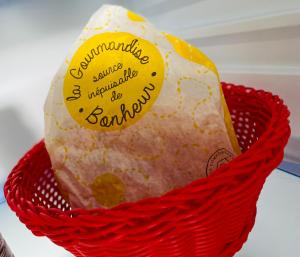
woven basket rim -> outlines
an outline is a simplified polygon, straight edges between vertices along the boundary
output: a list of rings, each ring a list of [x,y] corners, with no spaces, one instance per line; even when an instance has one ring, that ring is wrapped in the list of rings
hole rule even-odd
[[[18,164],[14,167],[5,184],[4,191],[8,204],[22,210],[27,209],[36,211],[40,214],[44,214],[45,218],[58,217],[72,220],[76,220],[89,216],[101,215],[102,218],[106,216],[112,217],[116,217],[117,221],[121,219],[120,214],[125,212],[128,214],[132,211],[137,212],[140,206],[153,206],[157,203],[162,204],[166,199],[170,203],[170,198],[174,198],[186,191],[191,190],[196,186],[198,186],[210,188],[212,180],[215,187],[217,181],[220,183],[224,183],[224,179],[235,175],[234,172],[240,167],[240,163],[251,160],[251,156],[256,155],[258,151],[269,150],[264,148],[264,142],[270,140],[277,140],[275,131],[273,130],[288,129],[290,134],[289,119],[289,112],[287,106],[285,105],[280,97],[264,90],[258,90],[240,85],[236,85],[229,83],[222,82],[222,86],[229,90],[233,87],[243,89],[245,94],[247,93],[253,96],[257,97],[261,100],[264,98],[269,100],[269,107],[272,111],[272,116],[269,121],[268,126],[257,141],[246,151],[214,171],[210,176],[196,180],[180,188],[175,189],[164,194],[162,196],[142,199],[135,202],[126,202],[110,209],[99,208],[89,209],[75,209],[63,211],[57,208],[49,208],[39,205],[37,206],[29,200],[22,197],[21,196],[18,203],[11,204],[9,194],[17,188],[9,188],[10,181],[21,160],[30,159],[30,151],[21,158]],[[44,145],[44,141],[42,139],[37,145],[40,151]],[[288,142],[280,142],[283,146]],[[174,205],[176,205],[176,201],[174,201]],[[130,218],[129,214],[126,218]]]

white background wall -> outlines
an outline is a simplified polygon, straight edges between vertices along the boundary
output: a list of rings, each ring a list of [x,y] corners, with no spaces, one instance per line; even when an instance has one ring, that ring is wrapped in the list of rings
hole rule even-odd
[[[4,156],[9,161],[0,163],[0,169],[10,169],[17,159],[32,143],[43,136],[43,113],[42,106],[48,90],[51,79],[62,61],[69,47],[93,12],[104,3],[110,3],[121,4],[145,16],[160,29],[177,35],[200,47],[217,65],[223,80],[247,85],[268,90],[280,95],[287,103],[291,111],[292,131],[293,141],[288,150],[300,158],[300,151],[300,36],[300,0],[160,0],[143,1],[131,0],[98,1],[66,0],[40,1],[36,0],[0,0],[0,124],[6,123],[6,127],[0,126],[0,156]],[[16,142],[11,146],[13,138]],[[5,133],[9,131],[10,137]]]
[[[148,1],[126,0],[103,1],[95,0],[85,1],[75,0],[53,1],[23,0],[16,1],[8,0],[0,0],[0,52],[8,53],[7,48],[14,46],[20,46],[33,39],[37,41],[50,36],[72,30],[74,37],[70,37],[70,41],[65,41],[65,50],[79,32],[93,11],[103,3],[111,3],[122,4],[145,16],[159,28],[177,35],[198,46],[215,61],[220,71],[222,79],[228,81],[266,89],[278,94],[286,100],[292,112],[292,119],[293,135],[300,137],[300,120],[299,108],[300,86],[300,0],[154,0]],[[64,55],[62,51],[61,58],[57,58],[57,66]],[[0,73],[8,75],[3,68]]]
[[[293,136],[300,137],[300,20],[300,0],[185,0],[163,0],[141,1],[127,0],[126,3],[134,10],[145,15],[160,28],[180,36],[198,46],[216,62],[223,80],[251,86],[268,90],[280,95],[287,102],[292,114]]]

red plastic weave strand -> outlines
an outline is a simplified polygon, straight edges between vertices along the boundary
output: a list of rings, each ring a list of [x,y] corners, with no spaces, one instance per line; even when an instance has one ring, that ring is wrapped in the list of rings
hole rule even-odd
[[[290,134],[288,118],[290,113],[279,97],[263,91],[223,83],[223,89],[231,114],[239,142],[243,153],[232,161],[222,166],[207,178],[198,180],[185,187],[172,191],[158,198],[145,199],[135,203],[125,203],[109,210],[102,209],[84,210],[80,209],[70,210],[70,206],[60,193],[52,173],[49,157],[42,141],[36,145],[21,159],[8,178],[4,189],[8,204],[26,226],[37,236],[47,236],[55,243],[65,248],[78,257],[194,257],[231,257],[238,251],[246,240],[254,224],[256,212],[256,202],[266,178],[283,158],[283,151]]]

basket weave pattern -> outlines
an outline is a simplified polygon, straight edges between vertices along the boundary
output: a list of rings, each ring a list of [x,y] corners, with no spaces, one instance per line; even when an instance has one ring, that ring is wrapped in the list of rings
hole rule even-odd
[[[63,247],[78,257],[231,257],[238,251],[246,240],[254,224],[256,213],[256,203],[264,183],[267,177],[283,158],[283,149],[287,142],[290,132],[288,119],[289,111],[280,98],[269,93],[231,84],[222,83],[225,97],[229,108],[240,145],[243,153],[232,161],[223,165],[207,178],[198,180],[184,187],[170,192],[160,197],[144,199],[136,203],[125,203],[108,210],[102,209],[84,210],[80,209],[72,210],[61,194],[54,178],[50,160],[43,141],[34,146],[19,162],[10,175],[5,185],[5,193],[9,206],[18,216],[21,221],[37,236],[47,236],[55,243]]]

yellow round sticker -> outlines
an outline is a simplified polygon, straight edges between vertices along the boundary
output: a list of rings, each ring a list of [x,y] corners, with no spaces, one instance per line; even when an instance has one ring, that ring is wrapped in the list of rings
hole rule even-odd
[[[87,40],[78,48],[71,61],[65,76],[63,91],[65,104],[71,116],[83,127],[100,131],[108,131],[125,128],[131,125],[142,117],[151,107],[159,95],[163,83],[164,75],[164,61],[157,47],[152,43],[146,40],[125,32],[108,32],[96,35]]]

